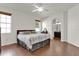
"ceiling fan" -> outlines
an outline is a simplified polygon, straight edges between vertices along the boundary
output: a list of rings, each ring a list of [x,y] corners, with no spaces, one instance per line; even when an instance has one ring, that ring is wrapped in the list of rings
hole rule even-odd
[[[42,4],[39,6],[35,4],[33,5],[36,9],[31,12],[36,12],[36,11],[40,12],[45,11],[49,11],[43,7],[42,8]]]

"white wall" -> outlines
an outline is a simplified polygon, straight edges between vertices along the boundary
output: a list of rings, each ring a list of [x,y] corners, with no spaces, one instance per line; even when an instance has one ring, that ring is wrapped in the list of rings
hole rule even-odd
[[[64,11],[63,14],[63,18],[61,22],[61,41],[67,42],[67,38],[68,40],[67,36],[68,26],[68,11]]]
[[[68,42],[72,44],[74,44],[74,45],[79,47],[79,5],[76,6],[72,8],[68,11]]]
[[[50,35],[51,40],[54,37],[54,30],[53,30],[53,20],[54,18],[60,19],[60,20],[63,20],[63,13],[55,13],[55,14],[53,14],[49,18],[46,19],[43,22],[45,25],[42,25],[42,27],[46,27]],[[46,26],[45,26],[46,25]]]
[[[0,11],[3,11],[12,13],[12,24],[11,33],[7,34],[2,34],[1,36],[1,40],[2,46],[5,45],[9,44],[16,43],[16,30],[18,30],[23,29],[21,30],[26,29],[24,30],[29,29],[34,29],[35,27],[35,23],[33,22],[35,22],[32,15],[30,14],[31,15],[23,13],[22,13],[18,11],[11,9],[3,7],[0,7]]]

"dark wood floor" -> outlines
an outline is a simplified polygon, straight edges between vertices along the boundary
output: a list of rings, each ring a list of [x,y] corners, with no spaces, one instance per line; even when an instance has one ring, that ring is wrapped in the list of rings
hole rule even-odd
[[[16,44],[15,44],[4,46],[0,49],[2,49],[1,52],[1,56],[79,56],[79,48],[72,45],[68,43],[64,42],[60,42],[60,40],[56,38],[53,40],[51,40],[50,44],[46,46],[44,46],[44,47],[37,50],[33,52],[32,53],[27,50],[28,49],[23,48],[20,46]]]

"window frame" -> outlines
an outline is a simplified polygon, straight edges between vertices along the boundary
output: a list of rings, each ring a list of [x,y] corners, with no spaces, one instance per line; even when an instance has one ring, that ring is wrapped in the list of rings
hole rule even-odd
[[[5,22],[1,22],[0,20],[0,26],[2,29],[5,29],[5,31],[3,32],[0,33],[10,33],[11,31],[11,18],[10,18],[10,23],[7,22],[7,21],[9,18],[7,18],[7,16],[11,16],[13,14],[6,12],[0,11],[0,14],[5,15],[4,19],[6,19],[6,21]],[[3,28],[1,26],[1,24],[5,24],[6,26]],[[9,28],[10,32],[7,31]],[[6,27],[9,25],[10,25],[10,27]],[[1,20],[1,15],[0,18]]]

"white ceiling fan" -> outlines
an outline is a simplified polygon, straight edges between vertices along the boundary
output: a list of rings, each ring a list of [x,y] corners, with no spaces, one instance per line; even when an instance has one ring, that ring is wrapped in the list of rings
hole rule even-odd
[[[39,6],[35,4],[33,5],[36,9],[31,12],[36,12],[36,11],[40,12],[45,11],[49,11],[43,7],[42,6],[42,5]]]

